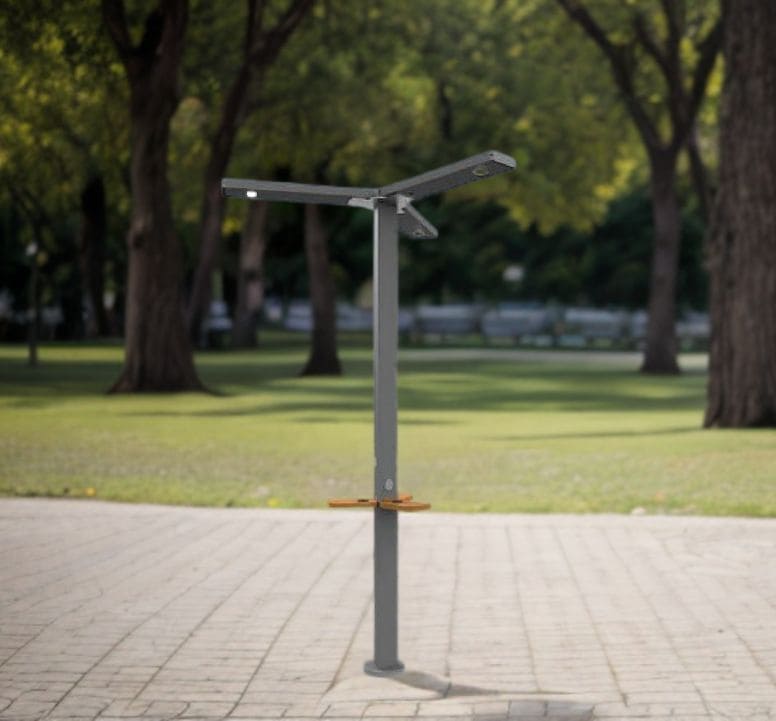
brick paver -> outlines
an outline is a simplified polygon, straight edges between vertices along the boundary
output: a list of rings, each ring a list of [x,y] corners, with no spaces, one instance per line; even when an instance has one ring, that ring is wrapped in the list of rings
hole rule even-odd
[[[80,721],[267,719],[425,719],[530,720],[645,719],[657,720],[776,719],[776,521],[666,517],[476,515],[421,514],[401,517],[400,655],[408,670],[395,679],[374,679],[361,671],[372,650],[371,512],[193,509],[31,499],[2,499],[0,507],[0,720],[11,721],[38,719]]]

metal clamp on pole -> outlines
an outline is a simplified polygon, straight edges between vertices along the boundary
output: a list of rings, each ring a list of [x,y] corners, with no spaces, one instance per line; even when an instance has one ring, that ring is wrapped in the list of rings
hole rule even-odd
[[[329,499],[328,506],[332,508],[375,508],[379,507],[385,510],[402,511],[417,511],[428,510],[432,507],[429,503],[414,501],[412,495],[400,493],[398,497],[380,500],[373,498],[359,498]]]
[[[497,151],[489,151],[380,188],[329,186],[224,178],[222,184],[222,195],[241,199],[344,205],[372,210],[374,215],[374,298],[373,313],[374,427],[375,469],[373,498],[331,499],[328,506],[335,508],[374,508],[374,658],[365,665],[365,672],[376,675],[385,675],[401,671],[404,667],[398,656],[398,511],[426,511],[431,504],[413,501],[411,496],[399,494],[397,486],[397,392],[398,302],[398,234],[417,239],[433,239],[438,237],[438,230],[412,206],[414,202],[459,186],[513,170],[515,159]]]

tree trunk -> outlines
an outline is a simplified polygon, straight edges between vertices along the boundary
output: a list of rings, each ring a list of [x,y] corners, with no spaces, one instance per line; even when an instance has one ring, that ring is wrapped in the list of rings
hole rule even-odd
[[[40,241],[41,233],[35,226],[34,233],[35,242],[29,254],[30,264],[29,296],[28,339],[28,366],[35,367],[38,363],[38,341],[40,322],[39,263],[38,264],[38,254],[43,249]]]
[[[186,0],[165,0],[147,17],[144,37],[139,46],[131,47],[122,4],[103,0],[104,15],[125,66],[130,87],[131,153],[130,174],[132,203],[128,236],[128,277],[125,326],[125,365],[111,392],[202,390],[202,385],[197,376],[184,318],[182,288],[183,262],[181,245],[175,233],[167,171],[170,122],[178,103],[178,79],[187,15]]]
[[[81,199],[80,257],[83,297],[88,310],[85,330],[87,337],[106,336],[109,332],[109,323],[103,300],[104,292],[104,271],[106,228],[106,209],[104,185],[101,175],[93,175],[87,182],[82,191]]]
[[[721,110],[719,184],[712,214],[708,248],[711,324],[710,369],[705,426],[736,427],[776,426],[776,211],[776,43],[776,4],[759,0],[738,0],[724,4],[725,28],[724,52],[726,79]]]
[[[221,236],[221,226],[223,219],[223,200],[220,196],[220,177],[218,185],[205,180],[205,185],[200,235],[199,256],[187,309],[187,324],[189,333],[192,340],[199,338],[202,324],[212,300],[212,275],[215,268]]]
[[[687,150],[690,163],[692,181],[698,201],[700,213],[704,223],[708,224],[712,197],[712,191],[709,184],[708,175],[697,141],[697,132],[694,127],[688,138],[687,145]]]
[[[210,146],[210,155],[204,176],[201,209],[199,255],[187,310],[187,323],[191,339],[199,338],[202,322],[207,314],[212,296],[212,279],[221,242],[221,234],[224,212],[224,199],[221,193],[221,180],[225,173],[231,154],[238,127],[244,110],[245,94],[251,75],[250,70],[243,68],[227,96],[218,128]]]
[[[264,3],[249,0],[242,62],[226,94],[215,133],[211,140],[209,161],[205,170],[200,231],[199,257],[187,310],[187,323],[191,339],[198,338],[201,325],[209,307],[212,293],[212,278],[218,255],[224,211],[224,201],[220,189],[220,182],[228,166],[237,133],[243,120],[250,111],[248,95],[254,78],[259,77],[277,58],[283,47],[313,5],[314,0],[290,0],[274,26],[268,29],[264,28]]]
[[[310,356],[300,375],[341,375],[341,367],[337,352],[336,329],[336,305],[335,290],[328,255],[328,248],[326,232],[322,221],[320,207],[309,203],[305,208],[305,245],[310,291],[310,298],[313,314],[313,329]]]
[[[681,231],[681,214],[676,189],[676,154],[670,151],[653,151],[650,156],[651,166],[651,195],[654,232],[653,253],[650,280],[646,345],[641,372],[659,374],[679,374],[677,359],[677,343],[675,327],[676,317],[676,292]]]
[[[240,242],[237,295],[237,303],[232,333],[233,347],[244,348],[254,347],[258,344],[256,336],[259,316],[264,296],[263,262],[267,243],[266,224],[268,213],[268,203],[264,201],[257,201],[249,204],[248,213]]]

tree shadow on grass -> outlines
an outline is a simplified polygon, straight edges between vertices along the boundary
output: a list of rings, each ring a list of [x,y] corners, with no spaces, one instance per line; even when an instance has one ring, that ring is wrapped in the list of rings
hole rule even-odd
[[[589,365],[571,368],[560,359],[557,364],[452,361],[403,363],[399,378],[399,406],[401,411],[436,412],[480,411],[527,412],[582,411],[642,412],[702,409],[704,396],[703,373],[688,373],[678,377],[662,378],[640,376],[631,370]],[[209,357],[201,375],[205,383],[217,392],[210,396],[228,403],[169,415],[220,417],[309,412],[334,416],[372,412],[371,364],[357,360],[346,363],[347,375],[341,378],[295,378],[299,368],[295,358],[255,361],[252,355]],[[119,372],[120,364],[111,360],[85,362],[54,360],[35,370],[7,362],[0,366],[0,392],[8,397],[4,405],[22,409],[48,407],[70,398],[102,395]],[[242,408],[229,407],[228,400],[244,397],[260,391],[269,401]],[[146,415],[166,415],[150,411]]]
[[[520,368],[498,364],[479,364],[461,363],[454,367],[441,368],[425,363],[399,376],[399,410],[415,412],[499,411],[508,412],[563,411],[592,411],[637,412],[691,410],[701,410],[703,401],[703,378],[657,378],[640,376],[632,372],[603,367],[574,369],[532,366]],[[347,377],[347,384],[335,379],[282,379],[261,387],[272,399],[255,407],[255,413],[293,413],[311,411],[328,413],[371,412],[373,401],[371,379],[368,373]],[[232,411],[217,408],[201,411],[205,415],[232,415]],[[239,414],[250,414],[244,408]]]
[[[545,441],[560,440],[612,438],[640,438],[652,436],[673,436],[681,434],[700,434],[704,432],[700,425],[695,426],[685,426],[662,428],[655,430],[639,430],[614,432],[610,431],[592,432],[563,432],[555,434],[520,434],[497,436],[492,436],[488,440],[501,441],[512,443],[523,441]]]
[[[399,393],[400,423],[404,423],[400,412],[424,412],[433,413],[456,412],[501,412],[505,413],[562,412],[574,411],[591,412],[639,413],[696,410],[700,413],[702,408],[696,395],[691,393],[673,396],[665,399],[639,398],[627,396],[577,393],[559,391],[555,392],[518,393],[513,397],[498,392],[456,392],[442,395],[427,391],[414,390]],[[310,396],[326,396],[295,400],[282,400],[243,407],[226,407],[190,410],[128,411],[125,415],[157,417],[208,417],[219,418],[310,413],[324,414],[332,421],[353,421],[353,415],[371,413],[373,406],[372,395],[346,388],[335,391],[331,389],[324,392],[308,391]],[[437,419],[425,419],[414,423],[434,425],[442,422]],[[235,396],[219,396],[229,398]]]

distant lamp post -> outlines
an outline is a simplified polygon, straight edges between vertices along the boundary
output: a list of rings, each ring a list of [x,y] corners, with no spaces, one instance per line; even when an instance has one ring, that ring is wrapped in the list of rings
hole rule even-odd
[[[39,308],[38,289],[38,254],[39,248],[37,242],[31,242],[26,246],[25,253],[30,264],[28,326],[28,365],[32,367],[36,366],[38,361],[38,329],[40,312]]]
[[[438,238],[438,230],[412,206],[413,202],[463,185],[514,170],[515,159],[497,151],[487,151],[452,164],[379,188],[330,186],[224,178],[221,185],[223,196],[243,199],[348,206],[370,209],[374,212],[373,292],[374,445],[375,449],[374,496],[370,499],[346,499],[329,502],[332,507],[374,507],[374,658],[365,665],[365,672],[375,675],[384,675],[400,671],[405,667],[398,658],[398,511],[415,511],[430,508],[429,504],[416,502],[398,491],[396,454],[397,450],[397,360],[398,334],[398,234],[417,239]]]

